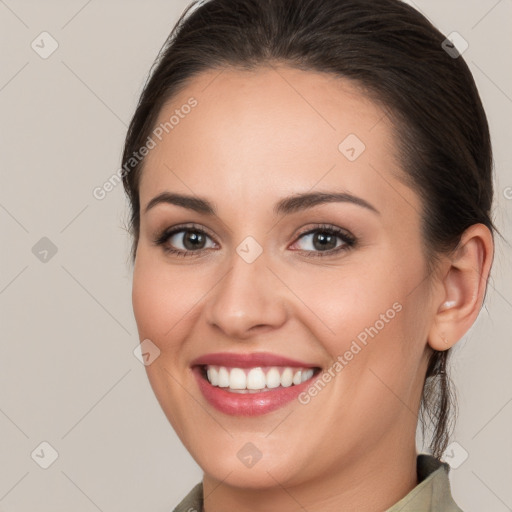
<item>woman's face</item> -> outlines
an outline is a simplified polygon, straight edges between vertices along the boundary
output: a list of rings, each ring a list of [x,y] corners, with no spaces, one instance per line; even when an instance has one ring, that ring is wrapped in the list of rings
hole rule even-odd
[[[236,70],[212,71],[199,75],[161,110],[140,183],[140,232],[133,281],[133,306],[141,341],[148,338],[152,362],[146,368],[150,383],[163,410],[187,449],[209,477],[236,486],[259,488],[296,485],[319,478],[333,477],[349,467],[366,477],[390,457],[413,452],[418,407],[427,363],[427,338],[435,314],[421,242],[419,196],[399,180],[401,169],[395,153],[396,142],[388,117],[350,82],[327,75],[279,67],[250,71]],[[171,200],[171,194],[187,196],[194,200]],[[325,202],[319,194],[341,194]],[[165,241],[161,233],[177,228]],[[169,249],[185,252],[185,256],[173,254]]]

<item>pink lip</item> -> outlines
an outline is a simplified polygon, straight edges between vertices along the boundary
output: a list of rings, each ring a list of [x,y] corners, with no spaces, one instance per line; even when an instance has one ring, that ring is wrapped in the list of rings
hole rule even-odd
[[[194,360],[191,365],[192,369],[200,390],[207,402],[221,412],[229,415],[240,416],[255,416],[265,414],[284,406],[297,398],[299,394],[307,389],[312,383],[315,377],[298,385],[294,385],[287,387],[279,387],[271,390],[254,393],[237,393],[228,391],[224,388],[211,385],[204,375],[204,365],[211,365],[240,368],[281,366],[307,368],[317,368],[319,366],[285,357],[263,352],[249,354],[223,353],[215,353],[204,355]]]
[[[238,416],[255,416],[265,414],[284,406],[298,397],[299,394],[307,389],[315,379],[315,376],[311,379],[298,385],[293,385],[289,387],[280,387],[267,391],[255,393],[248,393],[244,394],[231,392],[219,387],[211,385],[207,379],[202,375],[202,370],[200,366],[194,366],[192,370],[197,381],[200,389],[207,402],[221,412],[229,415]]]
[[[295,367],[312,368],[318,365],[296,360],[266,352],[257,352],[248,354],[238,353],[212,353],[201,356],[192,361],[191,366],[204,365],[213,365],[229,367],[244,368],[270,366],[284,366]]]

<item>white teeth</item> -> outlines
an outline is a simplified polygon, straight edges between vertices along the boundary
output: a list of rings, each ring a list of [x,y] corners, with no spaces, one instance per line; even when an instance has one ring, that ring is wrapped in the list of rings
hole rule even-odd
[[[312,369],[308,369],[303,372],[302,371],[301,380],[302,382],[306,382],[305,381],[310,379],[313,375],[313,371]]]
[[[278,369],[274,367],[267,372],[266,379],[266,383],[267,387],[271,389],[280,386],[281,382],[280,381],[280,374]]]
[[[281,375],[281,385],[284,387],[288,387],[292,385],[293,379],[293,372],[291,368],[287,367],[283,372]]]
[[[262,391],[267,391],[279,387],[289,387],[293,385],[298,385],[312,378],[314,373],[312,368],[303,369],[305,368],[298,369],[290,367],[271,367],[267,369],[266,374],[263,368],[257,367],[249,369],[220,367],[208,365],[206,368],[207,378],[211,385],[223,388],[229,388],[230,391],[237,392],[246,393]]]
[[[259,366],[258,368],[254,368],[250,370],[247,376],[247,389],[252,390],[263,389],[266,385],[266,380],[265,375],[262,369]]]
[[[208,379],[212,385],[217,386],[219,383],[219,374],[217,370],[213,367],[209,367],[207,371]]]
[[[237,368],[232,368],[230,372],[229,386],[231,389],[240,390],[246,389],[247,380],[246,375],[243,369]]]
[[[220,367],[218,373],[218,386],[221,387],[229,387],[230,383],[230,377],[228,372],[226,368],[224,367]]]

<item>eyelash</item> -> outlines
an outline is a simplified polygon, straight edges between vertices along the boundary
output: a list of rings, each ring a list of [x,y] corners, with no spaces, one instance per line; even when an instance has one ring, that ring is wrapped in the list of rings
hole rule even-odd
[[[306,257],[326,257],[346,251],[352,248],[356,245],[356,238],[346,232],[334,226],[322,224],[298,234],[297,240],[307,235],[318,232],[330,235],[334,235],[340,238],[344,244],[336,248],[325,251],[309,251],[299,250],[298,252],[306,253]],[[183,225],[164,230],[158,234],[153,242],[158,246],[162,246],[163,250],[168,254],[180,257],[195,257],[209,249],[200,249],[196,251],[186,251],[175,249],[165,245],[169,238],[180,232],[194,232],[212,238],[204,229],[196,225]]]

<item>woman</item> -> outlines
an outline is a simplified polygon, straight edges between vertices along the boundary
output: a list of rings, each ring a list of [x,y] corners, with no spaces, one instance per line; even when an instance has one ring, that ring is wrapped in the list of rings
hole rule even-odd
[[[158,355],[145,367],[155,395],[182,442],[204,471],[204,477],[175,510],[236,511],[461,511],[450,495],[447,464],[440,460],[450,436],[451,400],[447,363],[450,350],[474,323],[483,302],[493,257],[492,159],[487,120],[470,71],[455,47],[416,10],[397,0],[212,0],[191,5],[174,28],[147,82],[128,131],[124,152],[124,186],[130,200],[133,241],[133,305],[140,338]],[[421,412],[431,423],[430,453],[417,454],[415,434]]]

